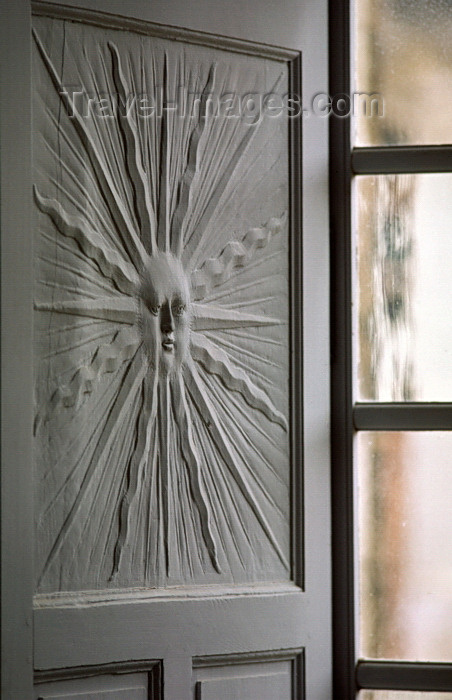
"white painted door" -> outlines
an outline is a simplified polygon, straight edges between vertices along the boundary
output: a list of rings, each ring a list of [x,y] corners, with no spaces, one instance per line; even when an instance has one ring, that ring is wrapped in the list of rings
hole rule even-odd
[[[34,698],[253,700],[330,697],[330,611],[328,425],[326,123],[314,117],[294,117],[314,94],[326,81],[326,54],[312,36],[326,36],[326,7],[317,3],[272,7],[263,2],[222,4],[202,1],[195,5],[124,2],[37,3],[9,11],[10,32],[28,32],[32,71],[27,75],[27,51],[21,60],[34,105],[21,130],[31,133],[31,148],[20,146],[31,167],[18,195],[32,213],[32,227],[16,239],[32,274],[25,284],[18,269],[8,268],[4,287],[18,310],[26,310],[21,330],[27,350],[7,358],[28,409],[15,429],[23,443],[7,444],[6,459],[19,455],[19,471],[34,484],[15,500],[33,541],[33,574],[24,548],[14,557],[10,541],[5,539],[11,573],[21,560],[25,573],[20,590],[4,589],[24,621],[34,598]],[[24,651],[30,637],[23,628],[16,641],[15,669],[6,680],[5,697],[30,698]],[[1,235],[10,237],[26,214],[16,213]],[[10,139],[19,129],[12,118],[4,128]],[[3,517],[11,532],[13,503]],[[13,490],[12,461],[7,461],[8,485]],[[25,663],[19,677],[17,650]],[[28,518],[33,493],[33,526]]]

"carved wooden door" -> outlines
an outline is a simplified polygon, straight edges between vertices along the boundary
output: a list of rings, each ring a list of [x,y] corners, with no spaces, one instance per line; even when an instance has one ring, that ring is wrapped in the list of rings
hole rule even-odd
[[[248,42],[245,26],[254,27],[244,8],[235,7],[245,24],[238,32],[223,31],[220,7],[196,20],[183,6],[149,8],[144,2],[114,4],[80,2],[78,7],[36,2],[32,19],[32,116],[34,408],[33,441],[34,499],[34,698],[48,699],[153,700],[277,700],[329,698],[328,488],[325,466],[312,433],[304,438],[314,451],[303,455],[303,429],[312,430],[318,398],[303,404],[301,226],[301,61],[302,40],[281,42],[282,18],[272,31],[254,28],[253,39],[266,38],[265,43]],[[312,350],[306,350],[304,367],[318,373]],[[304,235],[308,250],[317,234],[309,223]],[[312,25],[323,21],[322,11],[312,9]],[[327,443],[326,426],[321,422],[321,443]],[[324,144],[318,162],[326,168]],[[318,384],[319,395],[325,397],[327,386]]]

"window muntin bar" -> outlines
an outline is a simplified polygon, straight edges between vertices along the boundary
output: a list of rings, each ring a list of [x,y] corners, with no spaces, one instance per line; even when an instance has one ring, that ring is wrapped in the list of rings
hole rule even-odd
[[[371,404],[362,403],[354,405],[353,412],[353,425],[356,430],[450,430],[452,426],[452,404],[442,403],[412,403],[408,404],[386,403]]]
[[[446,692],[439,692],[435,691],[431,692],[425,691],[419,691],[383,690],[362,690],[358,695],[358,700],[452,700],[452,693]]]
[[[359,688],[388,689],[410,691],[428,691],[420,694],[421,699],[425,696],[426,700],[431,700],[430,692],[440,693],[450,688],[451,667],[447,664],[368,661],[359,661],[356,672],[357,681]],[[375,693],[375,700],[394,700],[390,690],[385,694]],[[439,700],[452,698],[452,693],[439,694]],[[400,700],[411,700],[410,693],[400,694]],[[358,695],[360,699],[367,696],[363,695]],[[434,700],[438,700],[435,694]]]
[[[452,146],[426,146],[424,147],[379,147],[357,148],[353,150],[351,158],[351,166],[354,174],[388,174],[432,172],[445,172],[452,171]]]

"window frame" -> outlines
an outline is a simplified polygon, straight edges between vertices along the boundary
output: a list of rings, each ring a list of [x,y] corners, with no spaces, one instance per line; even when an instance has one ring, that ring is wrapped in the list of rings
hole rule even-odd
[[[452,663],[440,663],[364,660],[358,658],[357,580],[355,553],[356,520],[354,498],[353,440],[357,430],[452,430],[452,403],[426,402],[399,403],[353,402],[352,329],[352,181],[354,176],[405,173],[431,173],[452,172],[452,145],[438,146],[351,147],[350,117],[340,118],[332,116],[329,126],[330,148],[330,215],[331,275],[332,458],[333,654],[334,697],[338,700],[354,700],[359,690],[452,691]],[[329,95],[351,94],[351,2],[329,0]]]

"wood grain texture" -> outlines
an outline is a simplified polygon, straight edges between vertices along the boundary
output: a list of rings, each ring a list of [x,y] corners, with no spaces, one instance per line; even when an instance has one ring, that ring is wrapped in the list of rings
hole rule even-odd
[[[35,295],[36,364],[37,588],[40,592],[290,579],[290,466],[289,374],[288,120],[266,116],[209,114],[225,95],[245,96],[288,91],[286,63],[129,33],[41,17],[35,19],[35,181],[37,276]],[[145,119],[137,107],[137,96],[155,97],[161,113]]]

